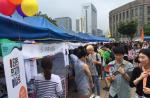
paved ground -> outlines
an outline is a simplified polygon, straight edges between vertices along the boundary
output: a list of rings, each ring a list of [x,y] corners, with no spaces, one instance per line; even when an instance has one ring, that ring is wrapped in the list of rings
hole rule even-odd
[[[105,83],[102,79],[101,84],[101,98],[108,98],[109,92],[102,89],[105,87]]]
[[[101,98],[108,98],[109,92],[102,89],[105,87],[105,83],[104,80],[101,80]],[[78,96],[77,92],[72,92],[68,94],[70,95],[66,98],[78,98]],[[136,89],[132,89],[131,96],[131,98],[135,98],[137,97],[133,97],[135,93],[134,94],[135,90]]]
[[[106,86],[105,85],[104,81],[101,81],[101,98],[108,98],[108,92],[107,92],[102,89]],[[78,94],[74,91],[71,91],[71,94],[70,92],[68,98],[78,98]]]

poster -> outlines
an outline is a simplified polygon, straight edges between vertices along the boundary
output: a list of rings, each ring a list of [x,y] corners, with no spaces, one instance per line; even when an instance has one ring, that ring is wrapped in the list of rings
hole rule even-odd
[[[3,60],[5,73],[6,82],[7,86],[8,98],[28,98],[27,88],[25,74],[23,58],[21,50],[22,50],[22,48],[20,44],[14,43],[5,43],[4,45],[3,43],[1,47],[2,49]]]
[[[65,53],[64,49],[65,51],[65,43],[54,43],[52,44],[23,44],[23,55],[25,59],[34,58],[38,58],[49,55],[54,55],[59,52],[61,52]]]
[[[25,69],[27,80],[28,83],[31,79],[34,79],[35,75],[36,77],[38,73],[37,72],[37,68],[36,59],[27,59],[29,60],[24,60],[25,68]]]

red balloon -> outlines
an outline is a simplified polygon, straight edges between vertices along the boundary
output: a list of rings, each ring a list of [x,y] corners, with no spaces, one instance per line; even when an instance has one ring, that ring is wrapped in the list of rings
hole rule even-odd
[[[9,2],[15,5],[17,5],[21,4],[22,0],[8,0]]]
[[[16,6],[11,3],[7,0],[0,0],[0,13],[1,13],[5,15],[10,16],[15,12]]]

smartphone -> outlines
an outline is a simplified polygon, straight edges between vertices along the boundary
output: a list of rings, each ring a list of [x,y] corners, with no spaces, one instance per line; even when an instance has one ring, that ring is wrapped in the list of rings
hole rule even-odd
[[[115,75],[115,76],[119,74],[119,71],[117,71],[112,74]]]

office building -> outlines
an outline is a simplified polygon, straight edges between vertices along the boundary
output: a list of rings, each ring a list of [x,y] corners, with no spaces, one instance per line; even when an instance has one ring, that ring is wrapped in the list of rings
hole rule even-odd
[[[56,21],[57,26],[66,30],[71,31],[72,31],[72,21],[70,17],[59,17],[61,18],[57,18],[53,19]]]
[[[124,36],[119,33],[118,34],[117,28],[119,27],[119,23],[123,22],[127,23],[125,22],[136,21],[138,23],[137,32],[135,36],[135,37],[140,36],[140,32],[142,27],[147,24],[150,24],[150,0],[136,0],[134,1],[119,7],[113,10],[109,13],[109,24],[111,36],[115,38],[124,38],[126,37],[127,39],[127,36]]]
[[[83,30],[86,34],[87,33],[91,35],[95,35],[97,32],[97,11],[95,7],[92,3],[85,3],[87,4],[83,4],[82,9],[83,24]]]

